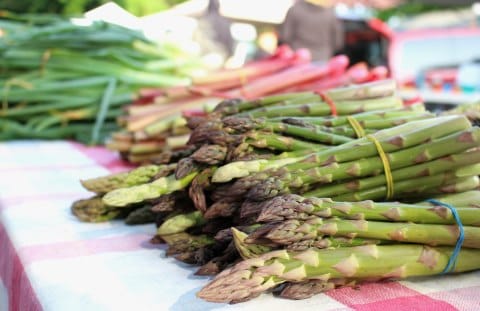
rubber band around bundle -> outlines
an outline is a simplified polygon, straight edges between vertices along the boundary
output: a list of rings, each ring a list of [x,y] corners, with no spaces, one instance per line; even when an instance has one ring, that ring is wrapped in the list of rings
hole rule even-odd
[[[459,233],[454,250],[447,263],[447,264],[441,274],[445,274],[450,272],[454,269],[456,264],[457,258],[460,252],[465,238],[464,227],[460,217],[455,207],[452,205],[434,199],[430,199],[426,201],[436,205],[443,206],[449,208],[456,222],[459,229]]]
[[[359,138],[365,137],[365,131],[359,122],[355,118],[351,116],[347,116],[347,119],[354,131],[358,139]]]
[[[1,113],[5,113],[9,108],[9,101],[8,96],[12,86],[17,86],[21,87],[25,89],[31,89],[33,88],[33,84],[27,81],[13,77],[6,81],[3,88],[2,109]]]
[[[338,116],[337,109],[335,102],[329,97],[327,93],[322,91],[317,91],[319,92],[314,92],[319,95],[324,102],[330,107],[332,116]]]
[[[376,148],[383,165],[385,176],[387,189],[387,193],[386,198],[387,200],[392,198],[394,194],[394,187],[393,178],[389,161],[387,156],[380,143],[375,136],[371,135],[367,135],[366,138],[373,142]]]
[[[52,50],[48,49],[47,50],[46,49],[42,55],[40,66],[40,72],[43,76],[45,69],[45,68],[51,56],[51,51]]]

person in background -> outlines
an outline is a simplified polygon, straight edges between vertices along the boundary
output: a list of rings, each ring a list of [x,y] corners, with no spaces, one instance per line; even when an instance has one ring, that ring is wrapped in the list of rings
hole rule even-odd
[[[225,62],[232,56],[235,47],[235,43],[231,34],[230,29],[231,21],[219,14],[219,0],[209,0],[206,10],[197,18],[198,26],[193,36],[193,40],[200,44],[202,56],[203,55],[215,63],[215,66],[223,66]]]
[[[334,53],[342,49],[344,42],[344,33],[342,24],[337,18],[332,4],[332,0],[297,0],[295,4],[290,8],[283,23],[280,28],[279,37],[279,44],[289,44],[293,49],[303,48],[307,48],[311,51],[313,61],[326,61],[334,55]]]
[[[219,11],[220,5],[218,0],[210,0],[204,17],[210,24],[213,34],[213,39],[223,45],[228,55],[232,55],[234,48],[234,41],[230,32],[230,28],[231,24],[230,20],[222,16]]]

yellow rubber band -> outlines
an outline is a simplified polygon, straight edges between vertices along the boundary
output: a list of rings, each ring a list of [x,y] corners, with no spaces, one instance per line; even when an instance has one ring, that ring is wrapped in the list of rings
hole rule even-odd
[[[45,71],[46,66],[51,56],[51,51],[52,50],[48,49],[47,50],[46,49],[42,55],[40,67],[40,73],[43,75]]]
[[[365,137],[365,132],[363,128],[359,122],[353,117],[351,116],[347,116],[347,119],[351,126],[355,132],[356,136],[359,138]]]
[[[2,110],[0,114],[1,116],[1,113],[5,113],[8,109],[9,107],[8,96],[9,91],[10,93],[11,86],[17,86],[21,87],[25,89],[32,89],[33,85],[29,82],[21,79],[18,79],[14,77],[6,81],[3,90],[4,95],[2,99]]]
[[[387,200],[392,198],[394,194],[393,181],[393,176],[392,176],[390,164],[388,158],[381,145],[379,141],[372,135],[367,135],[366,138],[373,142],[376,148],[382,162],[384,168],[387,190],[387,194],[386,198]]]

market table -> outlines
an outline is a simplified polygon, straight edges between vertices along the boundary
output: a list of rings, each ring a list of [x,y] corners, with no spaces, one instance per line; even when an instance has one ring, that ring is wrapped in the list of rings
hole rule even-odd
[[[301,301],[292,301],[273,297],[267,294],[248,302],[234,305],[208,303],[195,297],[195,293],[207,282],[207,278],[194,276],[195,269],[165,256],[164,247],[150,244],[149,240],[155,231],[154,225],[127,226],[121,221],[93,224],[79,222],[70,212],[71,201],[91,195],[80,186],[79,179],[94,177],[129,168],[112,153],[100,147],[86,147],[75,143],[62,141],[50,142],[25,141],[0,143],[0,310],[61,310],[261,310],[400,310],[480,310],[480,271],[458,275],[424,278],[399,282],[385,282],[335,290]]]

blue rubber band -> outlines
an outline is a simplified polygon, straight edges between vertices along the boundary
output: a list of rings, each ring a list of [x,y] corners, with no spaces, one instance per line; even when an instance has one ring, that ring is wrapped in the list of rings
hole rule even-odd
[[[455,267],[457,258],[459,254],[463,244],[465,235],[464,232],[464,227],[459,216],[455,207],[449,204],[433,199],[430,199],[426,201],[436,205],[443,206],[449,208],[459,228],[459,235],[453,252],[449,259],[447,264],[441,274],[445,274],[451,272]]]

